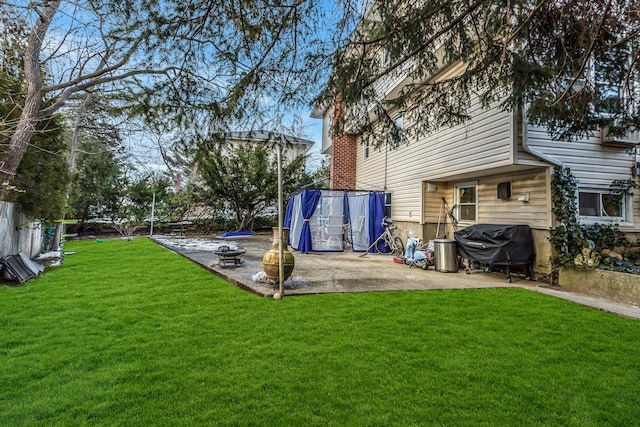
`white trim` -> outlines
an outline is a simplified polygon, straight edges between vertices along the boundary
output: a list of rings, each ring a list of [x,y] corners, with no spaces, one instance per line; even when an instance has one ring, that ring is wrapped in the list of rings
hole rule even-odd
[[[602,188],[585,186],[578,188],[578,196],[577,200],[578,206],[578,220],[580,224],[590,225],[595,223],[606,224],[615,224],[628,227],[633,225],[633,201],[631,195],[623,194],[622,197],[622,207],[623,215],[614,217],[603,215],[580,215],[580,193],[595,193],[600,195],[598,209],[602,209],[602,195],[608,194],[612,193],[608,188]]]
[[[370,156],[370,147],[371,149],[370,139],[368,135],[363,137],[363,159],[365,160],[369,158]]]
[[[455,216],[459,224],[478,224],[478,180],[475,181],[462,182],[454,184],[454,206]],[[475,207],[475,220],[467,220],[461,219],[460,210],[461,205],[459,195],[459,188],[468,188],[470,187],[474,187],[474,191],[475,199],[473,204]],[[471,206],[471,203],[466,204]]]

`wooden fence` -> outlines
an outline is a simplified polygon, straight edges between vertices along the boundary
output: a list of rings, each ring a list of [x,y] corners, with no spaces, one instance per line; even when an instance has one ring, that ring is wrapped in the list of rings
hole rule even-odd
[[[29,258],[33,258],[41,252],[42,240],[42,226],[40,222],[34,221],[23,214],[17,206],[11,203],[0,201],[0,257],[16,254],[21,251],[25,253]]]

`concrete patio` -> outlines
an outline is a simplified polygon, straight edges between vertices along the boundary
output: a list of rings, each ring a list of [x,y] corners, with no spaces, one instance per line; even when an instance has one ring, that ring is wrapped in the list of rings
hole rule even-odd
[[[523,272],[511,272],[512,282],[508,284],[503,273],[486,273],[477,269],[466,275],[463,269],[456,273],[438,273],[431,267],[426,271],[416,267],[411,268],[406,265],[394,262],[392,257],[388,255],[355,253],[348,250],[344,252],[321,252],[304,254],[293,250],[296,263],[292,276],[284,282],[284,296],[312,294],[358,292],[466,289],[519,287],[539,292],[631,318],[640,319],[640,308],[615,302],[564,291],[538,282],[525,280]],[[220,238],[200,238],[169,236],[153,236],[153,240],[197,263],[238,287],[265,297],[272,297],[278,289],[276,285],[255,282],[252,277],[263,270],[262,257],[271,247],[271,236],[255,235],[246,237]],[[222,245],[245,249],[241,265],[221,266],[215,251]]]

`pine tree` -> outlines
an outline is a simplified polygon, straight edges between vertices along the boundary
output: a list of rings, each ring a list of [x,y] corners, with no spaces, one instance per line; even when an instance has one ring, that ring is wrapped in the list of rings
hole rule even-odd
[[[470,102],[478,98],[483,106],[498,105],[507,110],[527,107],[529,122],[547,127],[556,139],[566,139],[584,136],[605,125],[618,134],[640,126],[638,84],[640,76],[640,10],[637,2],[618,1],[548,0],[534,1],[391,0],[373,2],[346,45],[337,52],[333,73],[327,88],[317,101],[322,106],[332,105],[338,97],[347,108],[349,125],[364,131],[371,126],[370,116],[376,117],[380,125],[393,129],[392,119],[386,112],[396,107],[415,117],[416,128],[405,130],[405,139],[412,133],[429,133],[440,127],[459,124],[469,119]],[[378,89],[389,83],[402,80],[405,84],[400,92],[387,97]],[[459,68],[453,75],[445,75],[453,67]]]

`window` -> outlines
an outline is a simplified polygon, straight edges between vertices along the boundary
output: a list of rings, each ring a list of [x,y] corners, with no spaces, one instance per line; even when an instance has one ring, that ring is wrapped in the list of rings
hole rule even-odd
[[[381,62],[382,68],[386,68],[390,65],[391,61],[391,52],[385,48],[383,47],[381,50],[381,55],[380,53],[381,58]]]
[[[403,124],[403,115],[401,114],[397,114],[393,119],[395,125],[399,131],[402,131],[404,129]]]
[[[460,222],[477,223],[477,183],[465,183],[457,184],[454,189],[455,193],[455,205],[456,219]]]
[[[393,118],[399,141],[403,138],[404,127],[403,116],[402,114],[398,114]]]
[[[386,191],[385,196],[385,202],[384,213],[387,218],[392,218],[391,213],[392,193]]]
[[[366,159],[369,157],[370,153],[370,140],[368,136],[365,136],[363,140],[363,145],[364,159]]]
[[[606,64],[594,61],[593,69],[595,86],[596,111],[602,115],[613,114],[620,111],[622,107],[622,87],[612,82],[610,77],[611,73]]]
[[[391,148],[397,148],[404,139],[404,131],[403,114],[398,114],[392,117],[393,125],[390,129],[390,134],[389,143]]]
[[[578,214],[581,220],[597,222],[627,222],[627,197],[623,194],[615,194],[605,190],[586,190],[579,190],[578,197]]]
[[[510,200],[511,196],[511,182],[503,182],[498,184],[497,189],[497,198],[499,199],[506,200]]]
[[[603,58],[591,58],[587,63],[582,75],[578,79],[568,78],[565,80],[565,84],[560,86],[560,91],[564,92],[568,83],[573,81],[573,84],[569,91],[570,97],[584,90],[592,91],[594,96],[593,103],[593,107],[595,112],[604,117],[609,117],[619,112],[624,108],[623,89],[623,85],[617,65],[612,65],[611,59]]]

